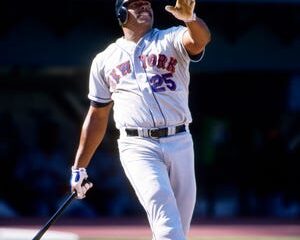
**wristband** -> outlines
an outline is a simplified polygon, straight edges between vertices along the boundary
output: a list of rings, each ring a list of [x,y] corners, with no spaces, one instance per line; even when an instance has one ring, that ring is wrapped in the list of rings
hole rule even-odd
[[[196,13],[193,13],[192,17],[189,19],[183,21],[186,23],[187,23],[191,22],[196,21],[197,18]]]

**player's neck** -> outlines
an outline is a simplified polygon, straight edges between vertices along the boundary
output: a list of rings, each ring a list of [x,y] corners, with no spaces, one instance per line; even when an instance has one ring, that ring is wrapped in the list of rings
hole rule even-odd
[[[132,41],[136,43],[151,29],[145,28],[141,28],[137,30],[135,30],[128,28],[124,27],[123,29],[124,37],[126,40]]]

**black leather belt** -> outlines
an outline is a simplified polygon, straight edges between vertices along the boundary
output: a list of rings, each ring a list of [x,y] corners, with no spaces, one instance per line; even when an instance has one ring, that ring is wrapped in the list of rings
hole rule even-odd
[[[139,132],[138,129],[132,128],[127,128],[125,129],[127,136],[136,136],[145,137],[158,138],[167,137],[178,133],[185,132],[186,130],[186,126],[183,124],[175,127],[175,132],[171,133],[169,133],[169,129],[168,127],[160,128],[151,128],[144,131]],[[145,133],[146,131],[146,135]]]

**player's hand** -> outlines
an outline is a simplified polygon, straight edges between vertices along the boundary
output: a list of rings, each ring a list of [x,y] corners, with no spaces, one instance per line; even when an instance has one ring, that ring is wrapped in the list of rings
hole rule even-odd
[[[76,199],[82,199],[84,198],[86,193],[93,185],[92,183],[88,181],[88,175],[85,168],[82,168],[76,169],[72,167],[72,174],[70,183],[71,185],[71,191],[76,191],[77,195]]]
[[[175,6],[171,6],[169,5],[165,6],[165,10],[169,12],[174,15],[174,17],[185,22],[188,22],[194,20],[194,12],[195,4],[196,4],[195,0],[177,0]]]

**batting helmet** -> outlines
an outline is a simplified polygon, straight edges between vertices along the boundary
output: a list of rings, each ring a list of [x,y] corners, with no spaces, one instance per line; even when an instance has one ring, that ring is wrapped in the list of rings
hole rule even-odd
[[[115,9],[116,15],[120,25],[122,25],[126,23],[128,19],[128,16],[127,7],[125,3],[129,1],[127,0],[116,0],[115,7]]]
[[[125,24],[127,24],[126,23],[128,19],[128,12],[127,7],[130,2],[139,1],[137,0],[116,0],[115,5],[115,10],[118,21],[121,26]],[[145,1],[151,2],[151,0],[147,0]]]

